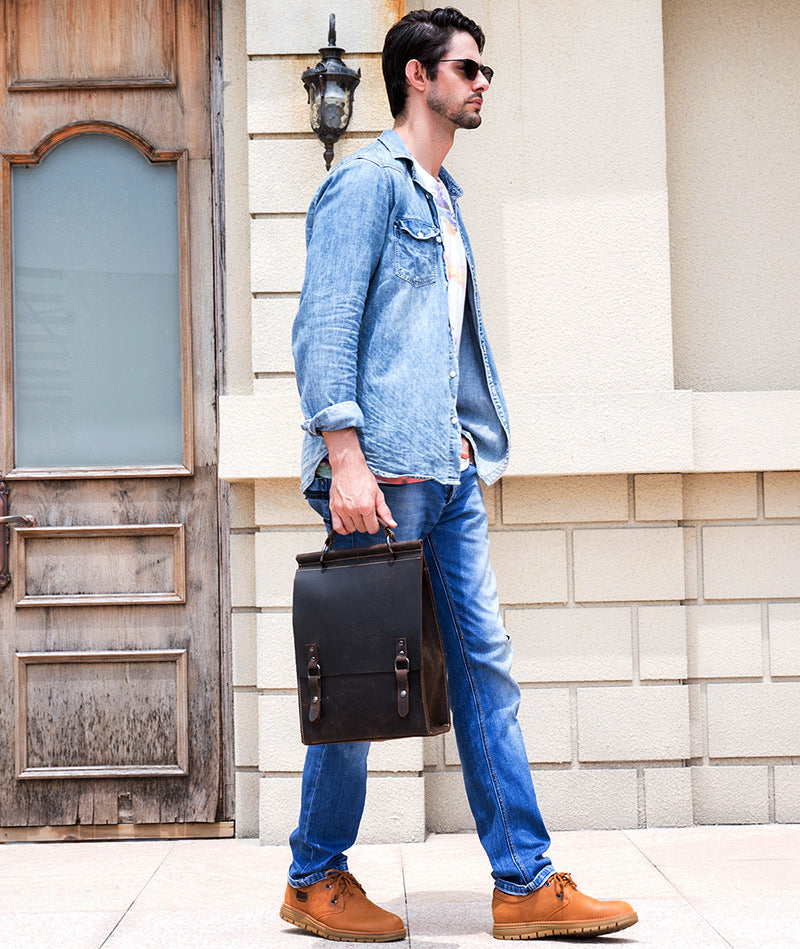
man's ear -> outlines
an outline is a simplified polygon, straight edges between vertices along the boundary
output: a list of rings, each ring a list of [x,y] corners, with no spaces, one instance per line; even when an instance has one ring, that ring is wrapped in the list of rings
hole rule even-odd
[[[410,87],[422,91],[424,90],[429,78],[426,70],[419,60],[413,59],[406,64],[405,73],[406,79]]]

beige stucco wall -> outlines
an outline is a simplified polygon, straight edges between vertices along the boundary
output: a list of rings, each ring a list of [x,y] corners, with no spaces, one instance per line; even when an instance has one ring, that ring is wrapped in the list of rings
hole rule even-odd
[[[796,437],[800,392],[697,392],[673,388],[673,300],[680,296],[681,221],[693,221],[692,194],[675,183],[674,121],[666,122],[662,4],[646,0],[615,0],[614,4],[465,0],[460,7],[481,22],[490,38],[484,56],[497,70],[480,130],[460,133],[447,165],[466,190],[463,207],[476,255],[486,319],[512,412],[514,442],[510,472],[487,496],[499,589],[523,693],[521,719],[543,811],[552,828],[663,825],[725,821],[800,820],[800,474],[800,449]],[[310,134],[301,75],[327,37],[327,13],[310,0],[287,8],[276,0],[225,0],[228,388],[220,403],[220,472],[232,485],[231,534],[238,833],[282,843],[296,821],[303,751],[296,717],[290,607],[294,554],[321,544],[321,528],[298,494],[299,410],[292,372],[289,334],[303,276],[303,213],[324,172],[321,144]],[[454,741],[447,738],[387,743],[375,748],[362,840],[419,839],[428,831],[470,827]],[[363,70],[350,133],[336,148],[337,158],[354,151],[390,123],[381,82],[378,49],[403,3],[344,0],[335,12],[347,63]],[[685,67],[674,47],[667,51],[668,73]],[[672,19],[692,4],[669,4]]]
[[[706,391],[778,390],[800,388],[800,282],[797,277],[800,254],[800,26],[800,5],[794,0],[766,4],[753,0],[665,0],[664,13],[667,88],[668,162],[671,201],[676,375],[679,386]]]

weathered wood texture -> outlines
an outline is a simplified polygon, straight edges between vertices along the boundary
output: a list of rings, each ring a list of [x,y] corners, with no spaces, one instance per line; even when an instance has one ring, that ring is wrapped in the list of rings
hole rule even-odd
[[[119,605],[141,603],[185,603],[185,528],[179,525],[124,525],[81,527],[18,528],[14,572],[16,606],[29,607],[85,605]]]
[[[44,533],[12,534],[11,563],[22,568],[23,599],[46,598],[20,607],[13,583],[0,593],[0,828],[1,839],[90,839],[142,835],[194,835],[204,826],[210,835],[230,832],[230,806],[220,807],[221,707],[219,535],[216,467],[215,358],[209,85],[208,5],[192,0],[90,0],[0,0],[6,35],[0,46],[0,154],[33,154],[40,143],[72,123],[109,123],[127,130],[157,152],[181,152],[186,163],[183,296],[193,313],[182,367],[194,384],[185,436],[192,441],[194,467],[172,477],[170,472],[51,471],[11,481],[10,512],[33,515]],[[0,476],[8,473],[12,454],[13,341],[11,337],[9,163],[2,162],[3,259],[0,290],[5,316],[0,335],[5,398],[0,399]],[[184,663],[151,660],[166,650],[186,656]],[[167,777],[144,773],[148,767],[175,768]],[[49,768],[59,777],[37,778],[29,772]],[[94,767],[114,773],[102,778],[87,772]],[[59,17],[81,18],[61,28]],[[167,590],[171,602],[152,602]]]
[[[109,3],[103,0],[7,0],[5,21],[9,67],[8,84],[14,90],[162,86],[173,86],[175,82],[175,0],[128,0],[124,5]],[[124,28],[120,28],[120,13]]]
[[[2,630],[0,661],[0,826],[120,823],[127,812],[133,823],[216,821],[220,762],[220,673],[216,490],[216,470],[207,466],[197,470],[193,478],[96,481],[14,482],[11,493],[12,509],[33,513],[40,525],[89,525],[112,522],[118,525],[173,524],[182,516],[185,527],[185,604],[16,607],[11,586],[0,595]],[[90,663],[93,652],[166,650],[186,650],[188,777],[153,777],[126,774],[122,777],[18,780],[14,755],[24,737],[29,762],[46,760],[52,764],[99,763],[134,769],[160,746],[165,761],[167,733],[177,734],[173,670],[165,682],[133,690],[121,675],[124,664],[110,662],[107,681],[91,686],[69,664],[42,680],[29,695],[24,727],[15,716],[16,653],[79,653]],[[53,735],[60,725],[75,730],[83,722],[96,746],[77,748],[72,758]],[[162,680],[164,670],[144,663],[145,673]],[[12,562],[16,562],[19,537],[12,537]],[[144,700],[138,711],[132,704],[138,693]]]
[[[225,302],[227,298],[225,242],[225,172],[223,126],[224,78],[222,64],[223,43],[222,0],[213,0],[210,4],[210,43],[212,167],[210,201],[210,211],[213,224],[215,326],[216,334],[215,361],[218,387],[225,392],[225,377],[226,325]],[[229,583],[223,582],[219,586],[220,604],[220,673],[222,748],[232,751],[234,744],[234,722],[233,677],[226,671],[232,668],[232,652],[231,592]],[[230,555],[228,539],[230,535],[229,486],[220,481],[218,497],[218,535],[221,577],[230,577]],[[222,756],[218,808],[218,820],[234,813],[235,797],[235,768],[234,755],[229,753]]]
[[[0,842],[15,842],[96,841],[132,839],[229,838],[234,836],[235,828],[232,820],[211,823],[132,824],[128,823],[113,825],[84,825],[0,828]]]
[[[68,5],[66,0],[24,0],[24,33],[26,45],[44,36],[48,62],[40,54],[36,71],[46,86],[29,89],[14,88],[8,49],[19,42],[19,33],[12,34],[8,27],[21,0],[3,0],[3,22],[7,25],[5,41],[0,44],[0,54],[3,58],[3,106],[0,121],[12,130],[17,143],[11,151],[27,152],[54,130],[87,119],[117,123],[136,132],[159,149],[187,147],[193,158],[210,158],[207,4],[196,0],[174,0],[175,46],[173,60],[175,88],[142,88],[130,83],[127,88],[89,88],[77,81],[60,96],[58,82],[78,58],[75,43],[103,57],[106,67],[121,71],[123,57],[135,66],[145,40],[160,48],[162,41],[159,34],[143,28],[141,6],[158,7],[158,2],[119,3],[112,0],[92,0],[92,4],[107,11],[104,17],[97,16],[81,30],[73,28],[50,33],[47,21]],[[69,5],[75,12],[87,8],[86,0],[71,0]],[[116,61],[111,58],[108,47],[113,35],[119,51]],[[143,78],[147,68],[145,58],[139,61],[138,80]]]
[[[22,780],[63,778],[180,776],[188,774],[188,652],[184,649],[101,652],[63,652],[17,653],[15,666],[16,748],[16,778]]]

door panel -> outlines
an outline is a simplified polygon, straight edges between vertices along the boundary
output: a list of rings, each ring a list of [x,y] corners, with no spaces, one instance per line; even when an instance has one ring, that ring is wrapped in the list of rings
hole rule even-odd
[[[15,672],[16,694],[16,776],[18,780],[63,778],[184,776],[188,774],[187,650],[137,651],[100,653],[87,652],[59,653],[50,652],[17,654]],[[56,721],[51,711],[55,705],[60,710]]]
[[[220,595],[215,430],[215,365],[209,104],[208,8],[191,0],[0,0],[6,29],[0,88],[0,146],[2,177],[0,480],[7,484],[9,512],[34,517],[35,525],[15,523],[10,532],[10,583],[0,590],[0,828],[84,827],[88,825],[190,825],[207,824],[215,837],[227,815],[221,803]]]
[[[14,567],[14,598],[17,607],[72,606],[173,603],[185,603],[185,529],[183,524],[163,525],[137,525],[102,527],[17,528]]]
[[[111,122],[135,131],[155,147],[170,138],[172,148],[179,142],[196,158],[210,159],[209,113],[208,6],[201,0],[174,0],[165,6],[174,7],[175,36],[174,51],[168,56],[175,79],[174,88],[151,86],[152,78],[146,75],[146,58],[141,55],[141,44],[161,44],[162,37],[145,23],[149,8],[159,6],[158,0],[138,0],[122,3],[111,0],[92,0],[92,4],[107,10],[105,18],[96,18],[84,28],[71,25],[71,19],[87,7],[87,0],[2,0],[6,42],[0,42],[4,78],[3,89],[8,89],[0,122],[14,129],[18,145],[13,151],[29,152],[54,130],[88,119]],[[14,49],[23,43],[44,45],[36,83],[13,83]],[[87,76],[71,75],[75,61],[85,66],[88,61],[86,49],[107,57],[108,69],[90,70]],[[54,16],[68,23],[61,32],[52,32],[48,22]],[[113,88],[109,88],[108,73],[113,73]],[[130,62],[131,75],[122,66]]]
[[[0,595],[3,622],[0,637],[0,818],[0,826],[106,823],[216,822],[219,818],[220,719],[216,515],[213,503],[217,475],[212,467],[201,467],[191,478],[23,481],[11,482],[11,509],[33,514],[41,528],[15,528],[11,552],[12,582]],[[30,697],[30,668],[32,660],[44,665],[47,685],[67,681],[68,687],[53,692],[49,712],[54,728],[72,729],[78,721],[94,736],[92,758],[69,759],[36,724],[44,714],[40,694],[35,702]],[[183,764],[162,754],[169,736],[178,741],[178,684],[185,681],[188,758],[187,777],[134,777],[154,743],[163,750],[155,764]],[[43,593],[52,599],[39,606],[20,582],[20,570],[28,569],[19,549],[39,542],[65,544],[46,559],[56,567]],[[133,595],[148,595],[157,584],[172,594],[182,532],[185,536],[184,603],[138,603],[126,591],[120,604],[106,602],[138,572],[143,576]],[[64,762],[114,764],[116,775],[101,779],[80,771],[70,780],[21,777],[23,753],[28,761],[49,762],[48,767],[64,767]],[[136,676],[156,679],[148,688],[117,688],[121,667],[131,668],[131,652],[140,655]],[[102,541],[125,539],[108,567],[89,545],[98,532]],[[163,650],[185,652],[185,672],[177,671],[176,660],[151,657]],[[95,676],[105,663],[109,675],[100,709]],[[71,605],[52,605],[64,589]],[[140,544],[143,556],[133,557],[129,543]],[[66,549],[75,542],[84,552],[74,555]],[[143,704],[138,710],[134,700],[141,691]],[[171,692],[161,681],[168,672]],[[133,532],[127,537],[121,529],[128,524]],[[99,597],[73,604],[78,597]],[[85,683],[79,669],[88,670]]]
[[[125,0],[128,32],[121,31],[114,5],[104,0],[8,0],[6,26],[8,41],[8,81],[11,89],[20,90],[89,87],[174,86],[175,80],[175,0]]]

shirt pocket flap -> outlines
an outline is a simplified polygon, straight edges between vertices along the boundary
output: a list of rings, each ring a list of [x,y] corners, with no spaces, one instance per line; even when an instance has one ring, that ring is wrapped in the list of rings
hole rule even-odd
[[[418,240],[428,240],[433,239],[439,236],[440,232],[439,228],[427,221],[419,219],[409,218],[402,219],[398,218],[395,221],[395,226],[408,235]]]

